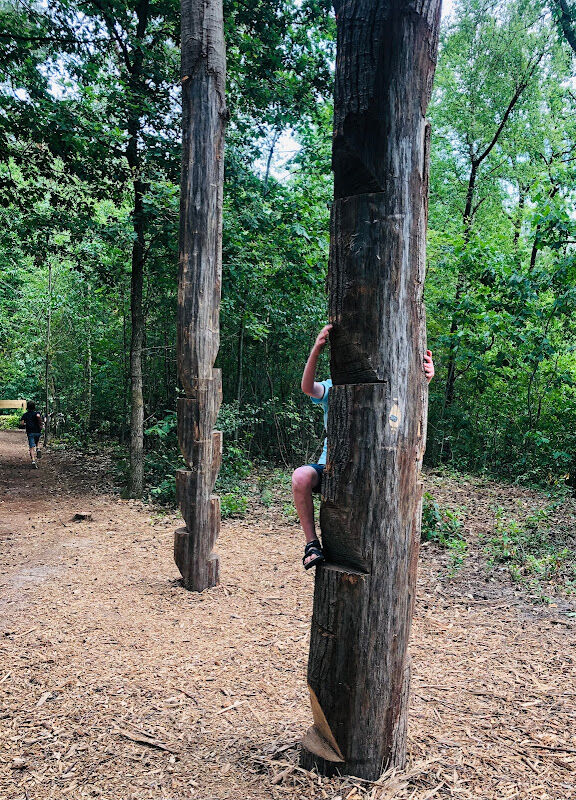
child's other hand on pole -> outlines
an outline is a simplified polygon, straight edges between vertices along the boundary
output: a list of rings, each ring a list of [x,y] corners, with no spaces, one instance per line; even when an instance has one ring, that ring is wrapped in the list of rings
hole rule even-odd
[[[435,374],[434,365],[432,357],[432,352],[429,350],[427,350],[424,356],[424,372],[428,383],[431,381]]]

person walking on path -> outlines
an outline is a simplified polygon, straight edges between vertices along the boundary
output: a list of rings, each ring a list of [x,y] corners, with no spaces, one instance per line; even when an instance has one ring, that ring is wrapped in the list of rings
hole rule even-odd
[[[325,468],[327,455],[327,441],[325,438],[323,449],[318,462],[299,467],[293,472],[292,483],[294,503],[306,540],[303,562],[305,570],[325,561],[320,541],[316,537],[314,517],[313,493],[320,493],[323,473]],[[330,378],[321,382],[315,381],[315,376],[318,359],[328,341],[332,325],[325,325],[318,335],[307,360],[302,377],[301,384],[302,391],[310,397],[313,403],[321,405],[324,413],[324,427],[327,428],[329,393],[333,383]],[[424,356],[423,368],[426,379],[429,383],[435,374],[431,351],[427,350]]]
[[[37,461],[40,457],[39,442],[43,426],[43,419],[40,413],[36,409],[34,401],[27,401],[27,410],[21,418],[20,427],[25,428],[28,439],[29,452],[33,468],[37,469],[38,465]]]

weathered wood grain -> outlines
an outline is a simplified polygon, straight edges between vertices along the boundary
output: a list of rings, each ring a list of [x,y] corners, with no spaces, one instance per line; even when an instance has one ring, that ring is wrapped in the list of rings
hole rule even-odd
[[[222,203],[225,129],[228,116],[225,97],[226,64],[223,25],[222,0],[182,0],[182,78],[183,140],[180,221],[177,348],[179,376],[186,394],[178,403],[178,438],[181,451],[190,469],[177,473],[177,497],[187,526],[175,533],[174,555],[186,588],[200,591],[218,582],[218,560],[213,551],[220,525],[219,500],[212,494],[221,460],[221,434],[213,431],[221,401],[221,374],[213,368],[219,345],[219,314],[221,283]]]
[[[328,462],[324,477],[320,518],[324,548],[328,561],[375,575],[382,569],[398,568],[407,575],[404,562],[396,566],[395,560],[404,556],[412,542],[412,527],[420,509],[420,482],[419,473],[425,445],[425,383],[420,363],[409,381],[407,377],[402,392],[392,396],[388,383],[336,386],[331,389],[328,425]],[[413,407],[419,410],[419,418],[414,418]]]
[[[328,419],[328,454],[320,517],[326,563],[317,568],[308,671],[314,725],[303,740],[302,765],[329,773],[336,770],[375,780],[387,766],[402,767],[405,763],[409,682],[408,643],[414,598],[421,515],[420,471],[425,442],[427,389],[422,365],[425,347],[425,317],[422,299],[427,208],[429,132],[425,117],[435,67],[441,0],[337,0],[337,51],[333,151],[335,194],[331,223],[331,245],[328,281],[332,380]]]
[[[425,198],[420,190],[414,194],[412,210],[395,211],[395,203],[385,194],[363,194],[336,200],[332,208],[330,257],[328,279],[330,322],[334,325],[331,334],[331,373],[334,384],[361,383],[391,381],[396,385],[405,383],[407,373],[415,374],[415,365],[409,362],[398,363],[397,350],[413,359],[416,353],[415,344],[422,350],[424,342],[418,331],[425,329],[422,296],[425,274]],[[425,140],[425,126],[421,125],[418,132],[423,149]],[[406,337],[419,336],[418,342],[411,341]]]
[[[222,460],[223,446],[223,435],[222,431],[214,430],[212,436],[212,472],[210,484],[211,486],[211,493],[214,489],[217,477],[218,476]]]
[[[180,242],[177,344],[179,375],[188,396],[195,396],[195,380],[210,377],[219,346],[219,315],[221,284],[222,208],[225,128],[228,117],[225,95],[226,71],[222,0],[182,0],[182,107],[183,144],[180,212]]]
[[[334,173],[335,198],[367,193],[381,192],[401,203],[403,198],[410,202],[406,189],[412,175],[422,169],[424,161],[415,159],[414,142],[422,125],[431,92],[437,54],[441,0],[334,0],[337,19],[337,44],[332,165]]]
[[[213,495],[208,505],[203,503],[195,508],[190,524],[175,531],[174,548],[174,559],[182,575],[184,587],[191,588],[195,591],[201,591],[216,585],[219,580],[219,558],[214,549],[220,528],[220,502],[217,496]]]
[[[189,467],[211,471],[213,463],[212,447],[213,430],[221,403],[222,391],[221,374],[220,370],[213,370],[212,378],[196,381],[195,385],[196,391],[194,397],[179,398],[177,402],[178,416],[178,439],[181,452]],[[206,443],[206,452],[210,454],[205,464],[198,461],[198,446],[202,443]]]

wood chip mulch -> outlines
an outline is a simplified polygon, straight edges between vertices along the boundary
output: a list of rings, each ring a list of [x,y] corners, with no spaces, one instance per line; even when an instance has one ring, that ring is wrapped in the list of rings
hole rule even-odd
[[[573,604],[539,607],[473,562],[453,579],[447,577],[443,554],[433,544],[423,547],[411,651],[413,668],[408,768],[400,773],[387,772],[375,783],[348,777],[325,779],[298,767],[298,742],[311,721],[305,679],[313,578],[302,570],[300,532],[277,508],[255,507],[247,518],[223,522],[220,544],[222,585],[198,595],[182,590],[172,558],[173,533],[180,519],[102,491],[87,462],[62,453],[46,453],[38,472],[30,471],[21,432],[0,433],[0,800],[42,800],[96,798],[103,800],[367,800],[424,800],[446,798],[469,800],[574,800],[576,796],[576,683]],[[76,512],[90,513],[92,519],[72,521]],[[466,505],[473,507],[476,495],[470,486]],[[443,492],[457,491],[445,481]]]

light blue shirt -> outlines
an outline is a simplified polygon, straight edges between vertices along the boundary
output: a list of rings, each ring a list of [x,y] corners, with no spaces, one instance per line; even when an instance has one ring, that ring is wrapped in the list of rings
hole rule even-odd
[[[324,415],[324,428],[327,429],[329,391],[333,384],[330,378],[319,383],[323,388],[323,394],[321,398],[317,398],[311,397],[312,402],[322,406]],[[327,440],[325,438],[322,452],[318,460],[317,464],[326,464],[327,456]]]

